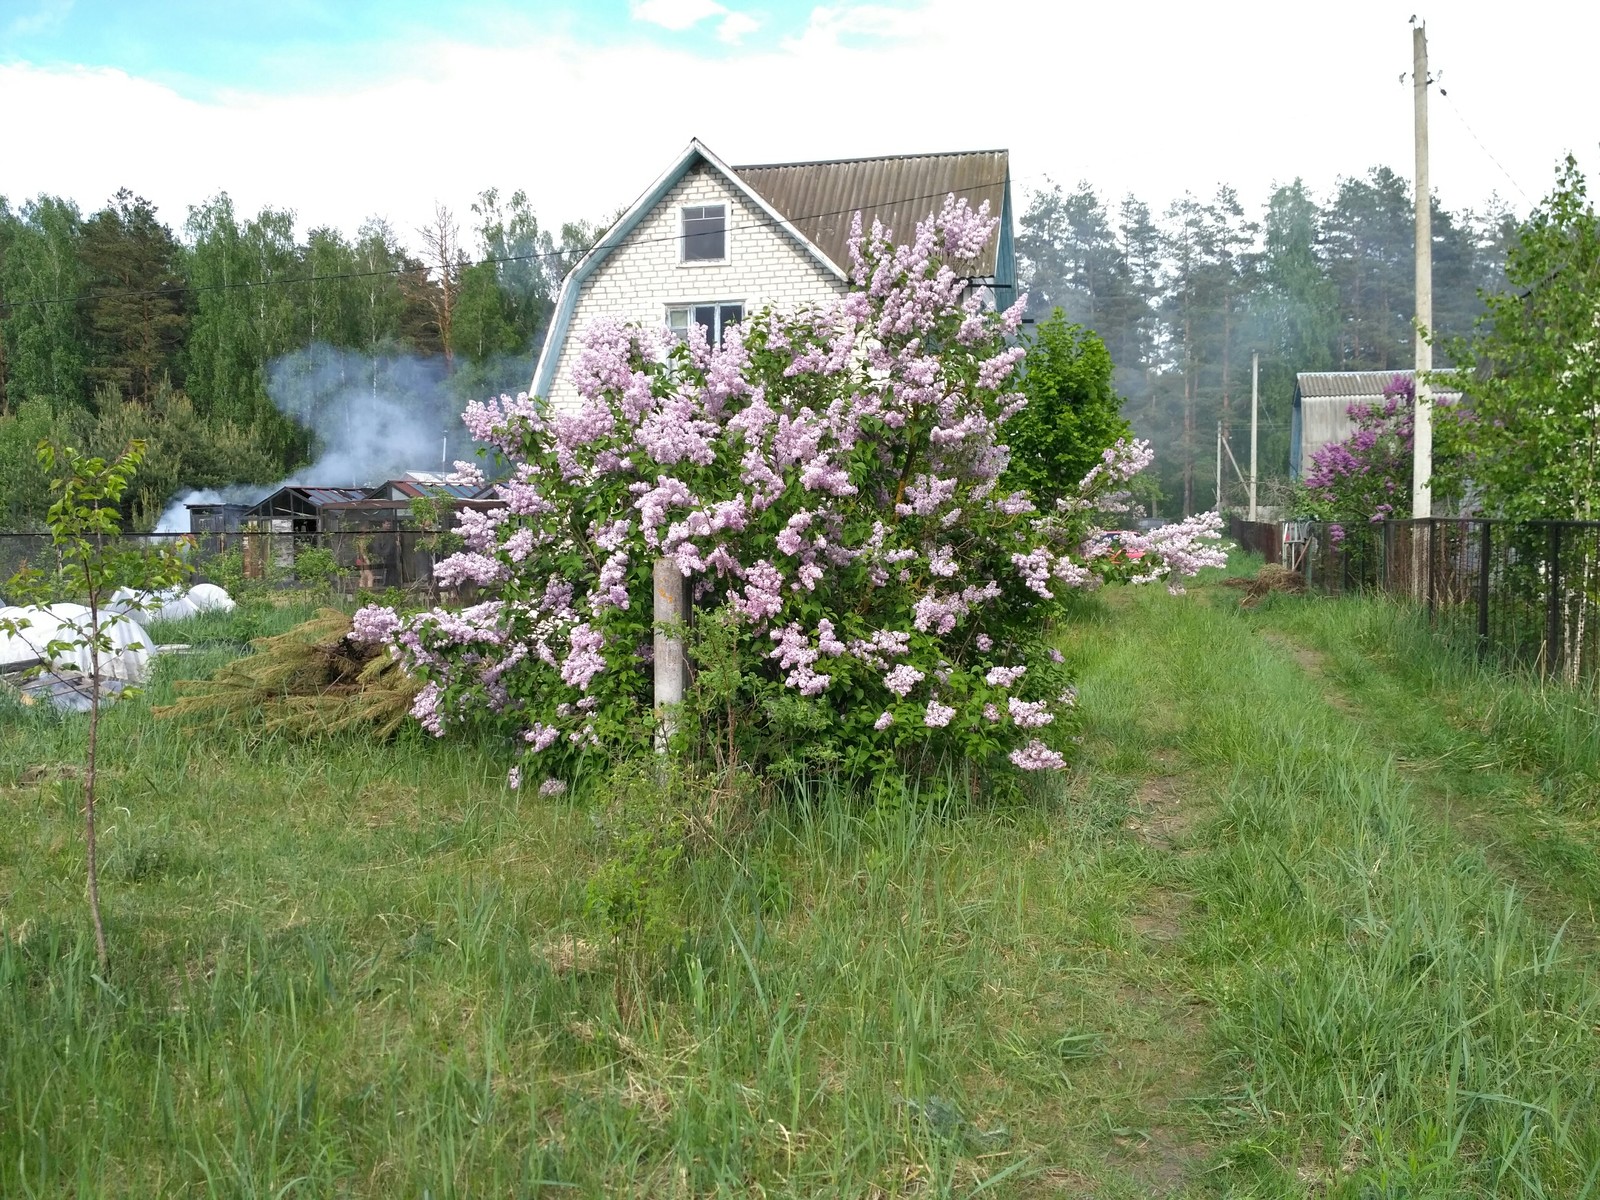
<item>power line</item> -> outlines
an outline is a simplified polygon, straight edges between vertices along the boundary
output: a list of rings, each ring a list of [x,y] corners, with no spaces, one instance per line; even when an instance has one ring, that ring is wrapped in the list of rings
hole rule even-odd
[[[1464,128],[1479,148],[1500,171],[1527,203],[1532,207],[1536,204],[1517,181],[1492,153],[1478,136],[1449,95],[1447,90],[1441,86],[1438,92],[1447,102]]]
[[[135,290],[93,290],[70,296],[50,297],[11,301],[0,304],[0,311],[13,311],[20,308],[77,303],[106,296],[133,298],[185,295],[212,292],[393,276],[412,273],[419,269],[416,265],[374,270],[212,284],[191,285]],[[476,266],[563,258],[575,254],[580,259],[605,244],[603,233],[597,241],[579,251],[567,250],[489,257],[463,264],[466,270]],[[732,231],[777,227],[781,225],[855,213],[864,206],[855,205],[845,208],[818,212],[799,217],[729,224],[725,228]],[[936,192],[889,199],[866,207],[879,208],[943,198],[951,194],[949,188]],[[636,239],[635,245],[681,240],[681,233]],[[969,186],[965,191],[1000,186],[1008,181],[1001,179]],[[603,248],[615,249],[624,243],[619,240]]]

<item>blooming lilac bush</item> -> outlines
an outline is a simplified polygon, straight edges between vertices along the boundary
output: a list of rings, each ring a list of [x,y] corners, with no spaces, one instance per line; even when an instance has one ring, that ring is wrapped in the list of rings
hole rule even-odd
[[[1396,374],[1386,387],[1381,403],[1352,405],[1347,410],[1356,427],[1349,438],[1315,450],[1304,480],[1303,510],[1310,517],[1332,523],[1332,539],[1342,541],[1365,527],[1410,515],[1413,462],[1414,381],[1408,376]],[[1435,396],[1436,450],[1435,495],[1446,501],[1459,492],[1458,473],[1451,469],[1463,424],[1470,420],[1470,413],[1443,397]]]
[[[465,549],[437,565],[442,584],[473,583],[493,598],[458,612],[440,609],[407,618],[373,607],[357,615],[358,634],[393,645],[426,684],[415,713],[430,733],[479,718],[499,722],[520,746],[518,779],[571,779],[586,758],[649,744],[652,564],[669,558],[688,581],[699,622],[731,630],[734,662],[716,729],[696,724],[694,737],[752,744],[767,732],[805,728],[850,770],[950,753],[1035,771],[1063,767],[1075,696],[1061,656],[1043,638],[1071,594],[1113,579],[1170,584],[1222,560],[1214,514],[1148,534],[1103,534],[1094,525],[1097,509],[1151,459],[1147,443],[1118,441],[1073,494],[1042,512],[1028,494],[998,489],[1009,455],[1002,428],[1025,401],[1016,389],[1022,300],[1001,314],[986,306],[958,270],[992,236],[997,222],[952,199],[899,247],[877,225],[864,237],[858,220],[851,242],[856,289],[829,308],[756,316],[717,346],[603,320],[589,325],[573,371],[582,405],[561,413],[526,395],[470,405],[464,418],[472,434],[510,460],[502,510],[460,514]]]

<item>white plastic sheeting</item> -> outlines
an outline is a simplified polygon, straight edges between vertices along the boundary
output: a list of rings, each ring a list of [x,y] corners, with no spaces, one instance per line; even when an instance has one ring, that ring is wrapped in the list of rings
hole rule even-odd
[[[224,589],[214,584],[200,583],[188,589],[174,588],[158,593],[139,592],[128,589],[118,589],[114,594],[109,607],[114,611],[145,620],[175,621],[185,619],[207,611],[227,611],[235,608],[235,603]]]
[[[91,651],[87,645],[49,652],[51,641],[74,642],[85,640],[92,626],[88,608],[78,604],[61,603],[45,606],[21,606],[0,608],[0,621],[27,622],[16,634],[0,629],[0,669],[20,666],[35,660],[45,660],[53,669],[74,668],[86,675],[91,672]],[[111,643],[111,650],[100,654],[100,677],[132,683],[140,682],[147,676],[153,647],[151,638],[135,617],[110,611],[101,612],[101,628]]]
[[[209,583],[199,583],[190,588],[187,598],[201,611],[232,611],[237,605],[227,591],[218,585]]]

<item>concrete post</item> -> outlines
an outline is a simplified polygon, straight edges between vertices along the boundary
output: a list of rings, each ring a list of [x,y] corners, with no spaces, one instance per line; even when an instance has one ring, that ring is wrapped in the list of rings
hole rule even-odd
[[[1428,65],[1425,29],[1420,21],[1413,29],[1414,67],[1413,71],[1415,158],[1415,324],[1414,447],[1412,510],[1413,521],[1432,517],[1431,483],[1432,465],[1432,397],[1425,375],[1432,367],[1431,345],[1427,338],[1432,334],[1431,205],[1428,132]],[[1414,554],[1414,595],[1420,600],[1423,587],[1422,564],[1428,561],[1426,548],[1420,558]],[[1431,538],[1431,529],[1422,535]],[[1414,531],[1426,528],[1413,525]]]
[[[1222,484],[1223,480],[1222,469],[1222,457],[1223,447],[1222,424],[1219,420],[1217,424],[1217,433],[1215,481],[1215,511],[1221,512],[1223,505],[1223,499]]]
[[[1251,427],[1250,446],[1249,497],[1249,520],[1254,523],[1258,518],[1257,492],[1258,478],[1258,408],[1259,386],[1259,351],[1252,351]]]
[[[654,594],[654,709],[657,720],[656,748],[659,753],[666,750],[668,740],[676,728],[676,709],[684,700],[686,679],[686,651],[680,632],[688,611],[687,581],[675,560],[664,558],[656,561],[653,572]],[[670,634],[663,626],[676,627]]]

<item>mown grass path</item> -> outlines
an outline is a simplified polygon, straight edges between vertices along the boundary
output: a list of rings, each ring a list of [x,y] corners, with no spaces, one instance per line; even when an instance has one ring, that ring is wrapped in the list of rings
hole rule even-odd
[[[495,748],[407,737],[378,748],[349,737],[305,747],[235,729],[199,736],[126,704],[109,715],[106,892],[114,970],[97,979],[83,925],[73,780],[76,728],[10,710],[0,714],[0,1196],[1011,1196],[1592,1196],[1600,1169],[1600,1017],[1590,956],[1438,807],[1411,767],[1436,752],[1398,726],[1385,738],[1339,675],[1311,673],[1266,627],[1309,647],[1311,604],[1244,615],[1221,589],[1187,597],[1117,592],[1062,634],[1081,681],[1083,755],[1070,781],[1027,798],[827,795],[767,813],[734,853],[698,853],[675,896],[683,934],[619,1010],[614,961],[584,909],[583,882],[598,856],[593,807],[506,793]],[[1560,792],[1563,821],[1580,821],[1583,760],[1549,745],[1517,768]],[[1502,699],[1481,745],[1500,746],[1516,725]],[[1529,879],[1559,874],[1549,856],[1528,858]]]
[[[1600,1034],[1593,957],[1563,937],[1563,915],[1535,902],[1432,802],[1438,776],[1421,765],[1440,748],[1417,733],[1450,725],[1425,693],[1411,697],[1417,723],[1393,722],[1382,737],[1373,726],[1384,717],[1305,662],[1294,644],[1263,638],[1262,630],[1357,614],[1322,602],[1277,602],[1268,614],[1244,614],[1221,589],[1184,603],[1146,594],[1121,596],[1112,621],[1080,633],[1089,757],[1102,771],[1145,781],[1135,795],[1183,793],[1189,809],[1162,887],[1183,904],[1175,976],[1206,1001],[1217,1096],[1193,1098],[1213,1119],[1212,1187],[1259,1194],[1593,1196],[1600,1171],[1600,1111],[1596,1105]],[[1565,895],[1588,886],[1561,873],[1565,852],[1525,859],[1528,876]],[[1551,748],[1528,778],[1562,772],[1569,789],[1583,760]],[[1346,664],[1350,679],[1377,678],[1353,650]],[[1175,769],[1181,784],[1149,782]],[[1392,688],[1426,693],[1412,681]]]

